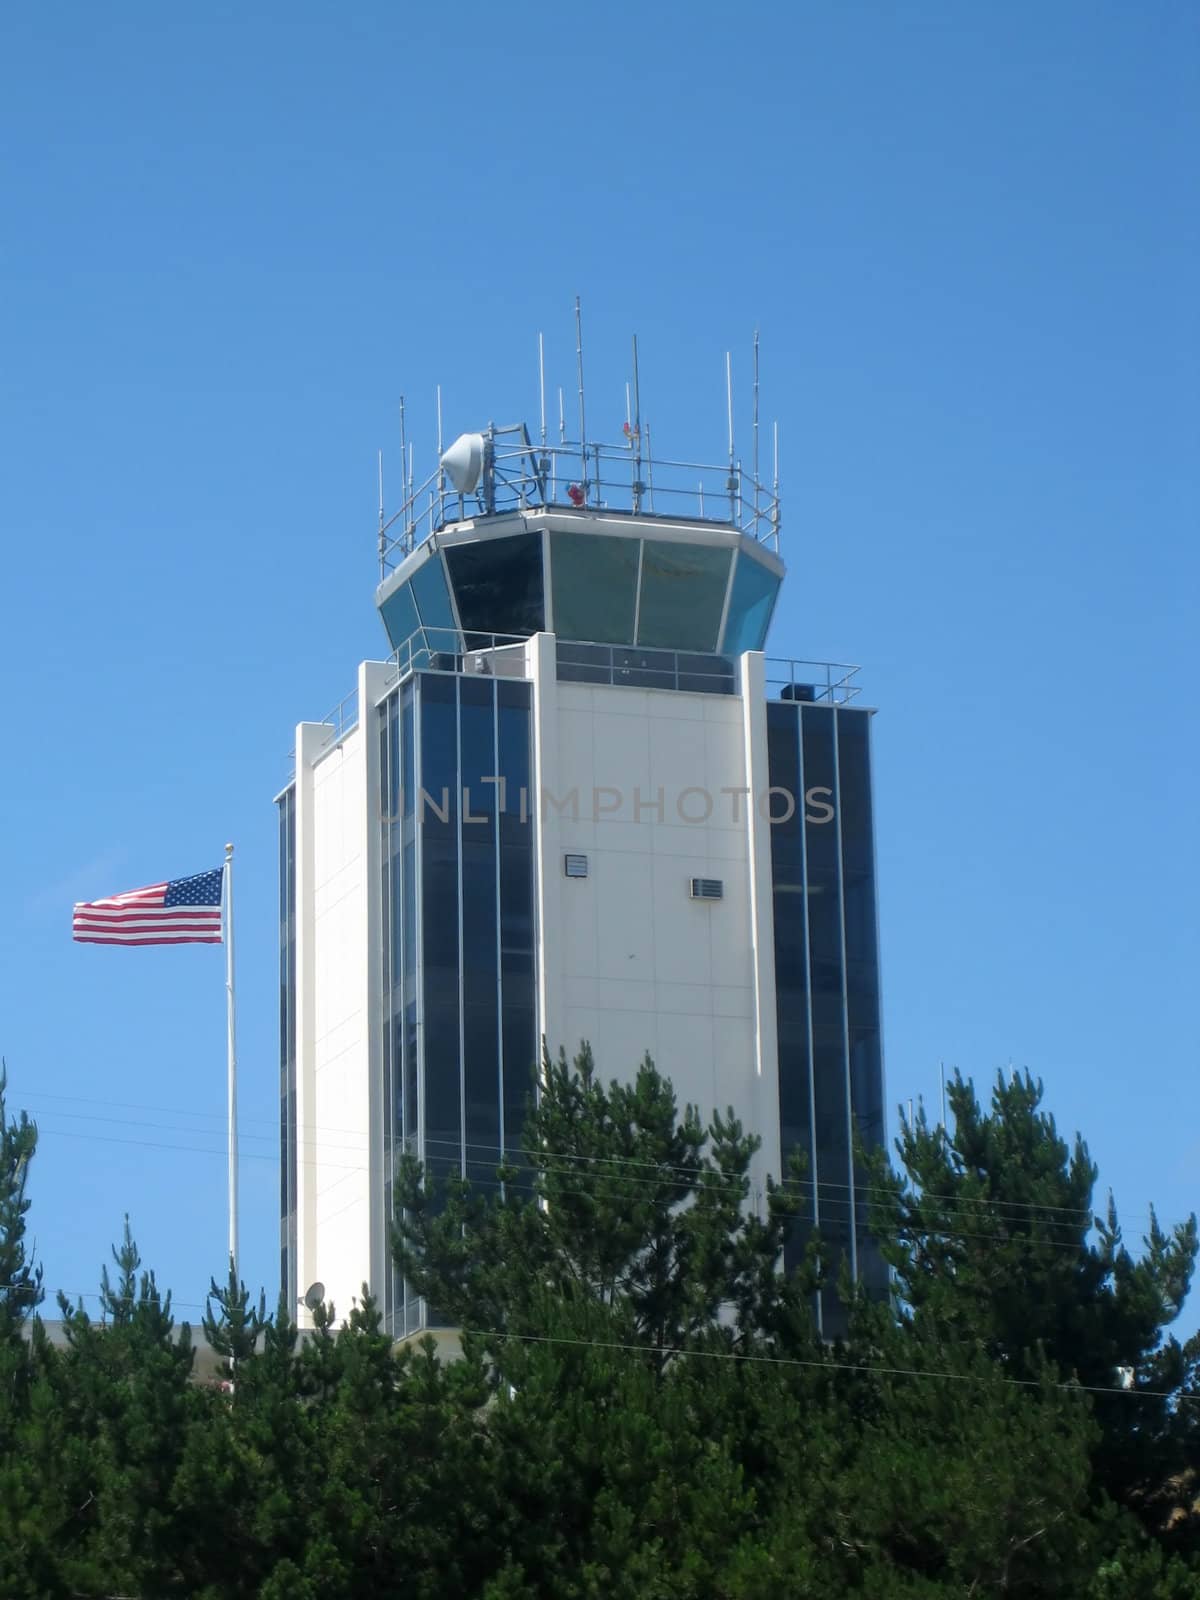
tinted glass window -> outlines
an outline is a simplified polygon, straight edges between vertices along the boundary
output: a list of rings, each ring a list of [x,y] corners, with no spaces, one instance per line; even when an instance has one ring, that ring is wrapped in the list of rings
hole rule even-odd
[[[541,533],[529,533],[514,537],[447,547],[445,555],[463,629],[469,633],[527,636],[544,627],[544,608]],[[485,640],[468,638],[468,648],[484,645]]]
[[[498,681],[500,773],[505,777],[504,807],[500,817],[500,917],[504,1144],[507,1155],[520,1157],[525,1109],[534,1086],[537,1049],[534,984],[534,884],[533,839],[536,800],[533,791],[531,756],[531,688],[527,683]]]
[[[398,648],[415,632],[419,625],[419,620],[416,606],[409,584],[403,584],[380,606],[380,614],[393,649]]]
[[[497,785],[489,780],[496,776],[495,680],[465,678],[461,680],[462,872],[462,956],[466,1175],[475,1185],[492,1183],[500,1157],[500,1093]]]
[[[723,645],[727,654],[739,654],[744,651],[762,649],[781,580],[744,552],[738,552]]]
[[[800,775],[799,719],[795,709],[779,704],[768,705],[768,749],[770,785],[794,797],[790,807],[781,794],[774,797],[773,812],[779,819],[770,829],[772,867],[781,1140],[785,1177],[792,1154],[798,1151],[806,1165],[803,1187],[806,1201],[804,1216],[789,1242],[786,1258],[789,1266],[798,1264],[814,1218],[811,1083],[808,1031],[808,970],[803,837],[803,808],[799,801]]]
[[[421,885],[424,1000],[425,1135],[427,1164],[437,1180],[461,1171],[461,1103],[459,1033],[459,905],[458,784],[456,679],[427,675],[420,677],[420,769],[419,774],[422,839]]]
[[[851,1227],[851,1155],[843,983],[840,860],[836,807],[835,714],[831,708],[804,706],[801,710],[810,973],[816,1165],[821,1207],[821,1230],[837,1261],[849,1253]],[[828,1314],[836,1298],[831,1290],[824,1295],[827,1333],[831,1331]]]
[[[729,550],[646,540],[644,546],[637,643],[643,645],[699,651],[715,651],[732,555]]]
[[[411,586],[423,627],[439,631],[427,641],[431,649],[453,649],[454,620],[445,576],[440,557],[435,554],[420,568],[411,581]]]
[[[847,1006],[851,1104],[858,1135],[869,1148],[883,1145],[884,1137],[878,960],[869,741],[870,721],[867,713],[840,709],[837,714],[845,928]],[[863,1248],[868,1209],[864,1194],[867,1177],[861,1168],[856,1168],[857,1206],[860,1245],[859,1272],[870,1288],[881,1290],[886,1282],[886,1266],[869,1240]]]
[[[579,533],[558,532],[550,534],[555,634],[561,638],[604,643],[632,643],[635,617],[639,541]]]

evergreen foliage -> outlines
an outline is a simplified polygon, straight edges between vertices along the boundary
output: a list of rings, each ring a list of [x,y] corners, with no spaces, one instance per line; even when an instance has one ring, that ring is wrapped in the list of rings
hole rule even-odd
[[[397,1265],[443,1321],[462,1330],[462,1359],[440,1361],[433,1339],[397,1347],[367,1290],[342,1322],[327,1304],[302,1336],[282,1303],[272,1315],[231,1272],[212,1284],[202,1334],[220,1362],[216,1380],[199,1381],[191,1336],[142,1262],[128,1226],[101,1281],[99,1319],[61,1300],[62,1340],[52,1344],[37,1314],[42,1278],[26,1244],[27,1181],[37,1130],[0,1109],[0,1592],[2,1597],[190,1596],[203,1600],[445,1600],[827,1600],[933,1600],[948,1596],[1173,1600],[1200,1598],[1200,1339],[1181,1346],[1168,1332],[1187,1295],[1198,1246],[1194,1220],[1165,1232],[1153,1218],[1139,1254],[1123,1243],[1113,1202],[1093,1215],[1094,1166],[1082,1141],[1063,1142],[1029,1077],[998,1080],[986,1107],[956,1078],[950,1132],[918,1118],[899,1135],[896,1166],[863,1153],[875,1235],[894,1272],[895,1303],[869,1304],[842,1275],[850,1331],[834,1345],[816,1335],[812,1287],[838,1269],[815,1236],[804,1270],[785,1277],[778,1268],[800,1190],[790,1179],[753,1192],[755,1141],[727,1114],[704,1124],[646,1059],[630,1084],[602,1083],[587,1050],[549,1063],[525,1126],[525,1153],[487,1185],[434,1187],[412,1161],[398,1174]]]

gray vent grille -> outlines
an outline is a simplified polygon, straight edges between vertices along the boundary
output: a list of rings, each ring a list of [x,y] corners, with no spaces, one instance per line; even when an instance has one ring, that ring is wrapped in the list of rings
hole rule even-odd
[[[708,878],[691,878],[690,883],[690,894],[693,899],[710,901],[722,899],[724,890],[723,880]]]
[[[564,869],[566,877],[580,879],[587,878],[589,874],[589,866],[587,854],[575,854],[569,853],[564,856]]]

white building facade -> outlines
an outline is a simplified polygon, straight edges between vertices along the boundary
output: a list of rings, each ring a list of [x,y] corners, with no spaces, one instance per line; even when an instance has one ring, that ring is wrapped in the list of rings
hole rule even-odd
[[[883,1285],[882,1267],[861,1235],[863,1205],[852,1139],[883,1140],[883,1095],[868,711],[857,707],[847,672],[768,661],[762,650],[784,567],[759,524],[657,515],[585,503],[484,504],[481,516],[433,515],[427,538],[406,537],[376,596],[394,655],[360,667],[355,694],[336,719],[297,729],[295,777],[280,797],[282,1278],[293,1306],[318,1281],[343,1317],[368,1283],[397,1338],[421,1331],[430,1315],[392,1268],[388,1246],[396,1162],[407,1149],[438,1179],[452,1173],[489,1185],[503,1157],[518,1155],[541,1054],[591,1044],[601,1076],[629,1078],[647,1054],[703,1117],[728,1108],[763,1140],[752,1174],[758,1192],[801,1151],[809,1215],[794,1248],[814,1223],[870,1282]],[[841,1314],[834,1294],[817,1308],[830,1332]]]

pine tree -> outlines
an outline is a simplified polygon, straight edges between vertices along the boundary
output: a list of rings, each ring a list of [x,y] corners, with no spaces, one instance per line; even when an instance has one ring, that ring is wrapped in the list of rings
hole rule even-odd
[[[878,1156],[873,1164],[874,1221],[893,1269],[902,1319],[928,1350],[984,1356],[1012,1378],[1036,1380],[1046,1371],[1089,1392],[1101,1433],[1094,1457],[1098,1486],[1158,1524],[1185,1511],[1169,1488],[1184,1464],[1175,1414],[1187,1367],[1184,1351],[1166,1331],[1185,1301],[1198,1252],[1195,1215],[1165,1233],[1153,1213],[1138,1257],[1125,1248],[1114,1201],[1098,1216],[1092,1203],[1097,1170],[1081,1137],[1069,1147],[1042,1106],[1043,1088],[1028,1075],[998,1078],[985,1112],[971,1084],[958,1074],[948,1090],[952,1127],[931,1127],[923,1111],[902,1129],[897,1145],[902,1170],[897,1178]]]
[[[796,1209],[786,1190],[769,1180],[760,1215],[750,1205],[750,1163],[760,1141],[729,1115],[715,1114],[706,1129],[692,1106],[680,1114],[673,1090],[646,1056],[631,1083],[601,1083],[587,1045],[573,1061],[545,1059],[541,1091],[526,1120],[527,1165],[501,1167],[499,1191],[484,1194],[455,1179],[439,1191],[429,1187],[419,1163],[406,1158],[398,1180],[397,1262],[414,1287],[449,1322],[475,1334],[502,1367],[504,1345],[536,1332],[625,1340],[652,1351],[661,1371],[673,1352],[700,1338],[733,1350],[771,1322],[794,1318],[802,1299],[775,1270]]]

